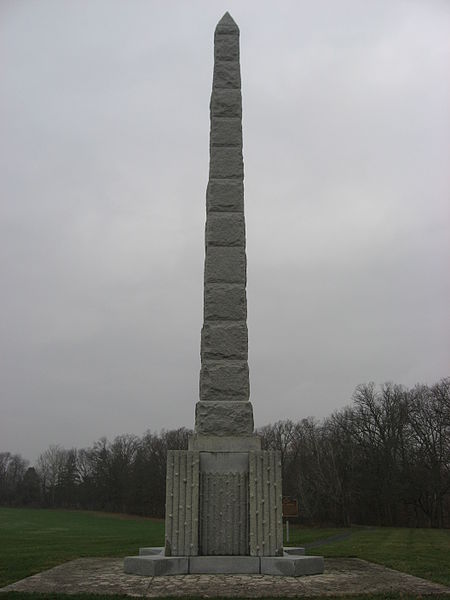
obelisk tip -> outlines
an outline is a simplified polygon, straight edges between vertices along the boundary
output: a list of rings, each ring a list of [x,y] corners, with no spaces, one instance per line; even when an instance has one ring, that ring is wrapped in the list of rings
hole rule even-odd
[[[218,23],[216,27],[215,33],[239,33],[239,29],[236,23],[229,13],[230,12],[226,12],[223,16]]]

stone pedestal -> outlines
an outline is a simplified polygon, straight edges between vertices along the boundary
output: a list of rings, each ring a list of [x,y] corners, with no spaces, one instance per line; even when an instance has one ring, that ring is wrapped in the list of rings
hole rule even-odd
[[[323,557],[317,556],[306,556],[286,554],[278,557],[232,556],[202,556],[180,557],[167,557],[162,554],[144,553],[138,556],[125,558],[124,565],[124,572],[146,576],[152,576],[194,574],[261,574],[287,576],[299,576],[321,574],[324,570],[324,564]],[[154,549],[145,548],[140,550],[149,551]]]
[[[218,555],[283,556],[281,465],[279,452],[253,449],[260,441],[257,437],[249,439],[252,450],[244,451],[245,439],[234,438],[238,447],[240,442],[241,447],[238,452],[216,448],[216,441],[220,445],[220,436],[203,444],[199,435],[191,441],[191,447],[206,445],[205,450],[169,451],[166,492],[166,529],[165,552],[167,556],[182,555],[188,556],[207,555]],[[232,438],[228,440],[229,448],[234,443]]]

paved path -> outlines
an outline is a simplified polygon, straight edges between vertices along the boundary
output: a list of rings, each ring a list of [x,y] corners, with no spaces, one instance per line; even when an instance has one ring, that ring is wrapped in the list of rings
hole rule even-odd
[[[322,538],[309,543],[303,544],[306,549],[314,548],[340,541],[343,541],[353,536],[353,535],[362,529],[352,530],[330,536],[326,538]],[[375,528],[371,526],[366,526],[362,528],[365,531],[375,531]]]
[[[352,536],[353,532],[349,531],[344,533],[336,534],[332,536],[326,538],[322,538],[313,542],[302,544],[306,549],[314,548],[329,544],[335,542],[340,541],[344,541]]]
[[[366,593],[397,592],[424,594],[433,594],[450,593],[450,588],[402,573],[358,559],[325,559],[325,574],[298,578],[261,575],[189,575],[150,577],[123,574],[123,559],[95,558],[84,558],[71,561],[44,572],[27,578],[1,589],[0,592],[7,591],[116,594],[124,594],[154,598],[164,596],[237,597],[269,597],[307,595],[311,596]]]

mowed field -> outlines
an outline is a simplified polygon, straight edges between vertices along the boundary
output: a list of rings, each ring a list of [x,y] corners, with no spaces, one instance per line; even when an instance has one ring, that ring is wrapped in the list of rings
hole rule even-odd
[[[344,557],[359,558],[387,566],[387,567],[450,586],[450,529],[401,528],[379,527],[355,527],[350,530],[340,529],[341,533],[350,531],[351,535],[343,541],[337,541],[309,550],[307,554],[318,554],[328,557]],[[308,544],[311,530],[295,528],[292,545]],[[312,532],[321,532],[316,529]]]
[[[75,558],[94,556],[112,557],[137,554],[139,546],[159,546],[163,544],[164,534],[164,521],[158,520],[107,514],[95,512],[34,509],[20,509],[0,508],[0,587],[28,576]]]
[[[140,546],[163,546],[164,522],[159,520],[83,511],[74,511],[0,508],[0,587],[74,558],[93,556],[115,557],[136,554]],[[290,545],[310,544],[319,540],[329,540],[325,544],[309,549],[308,554],[319,554],[330,557],[356,557],[379,563],[405,572],[450,586],[450,530],[386,528],[354,528],[350,529],[328,528],[299,528],[291,525]],[[42,597],[37,595],[8,594],[11,598]],[[393,595],[376,598],[397,598],[401,596]],[[337,536],[346,538],[333,540]]]

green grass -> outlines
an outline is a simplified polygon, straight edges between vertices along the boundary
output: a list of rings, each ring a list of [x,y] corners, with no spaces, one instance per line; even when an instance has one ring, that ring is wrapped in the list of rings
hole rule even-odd
[[[351,532],[351,536],[347,539],[330,543],[309,550],[307,554],[318,554],[328,557],[355,557],[384,565],[391,568],[446,585],[450,587],[450,530],[376,527],[371,528],[363,527],[354,527],[350,529],[320,529],[314,530],[291,525],[290,532],[290,545],[300,545],[309,543],[319,538],[310,535],[314,531],[324,533],[319,537],[324,538],[341,533]]]
[[[450,586],[450,530],[394,528],[379,528],[369,529],[358,528],[353,530],[350,539],[321,546],[316,549],[311,549],[311,553],[316,552],[328,557],[355,557],[381,564],[394,569]]]
[[[93,556],[124,556],[137,553],[139,546],[159,546],[163,544],[164,534],[164,522],[160,520],[132,518],[116,515],[79,511],[0,508],[0,587],[74,558]]]
[[[118,515],[78,511],[15,509],[0,508],[0,587],[74,558],[92,556],[124,556],[136,553],[139,546],[159,546],[163,545],[164,525],[163,520],[143,519]],[[309,554],[319,554],[329,557],[358,557],[450,586],[450,530],[385,528],[326,528],[304,528],[291,525],[290,536],[290,545],[301,545],[351,531],[351,538],[310,549]],[[11,592],[0,597],[15,600],[125,600],[126,596],[72,595],[68,596],[61,594],[47,595]],[[351,596],[351,600],[415,600],[420,596],[395,594]],[[450,594],[439,597],[450,600]]]

